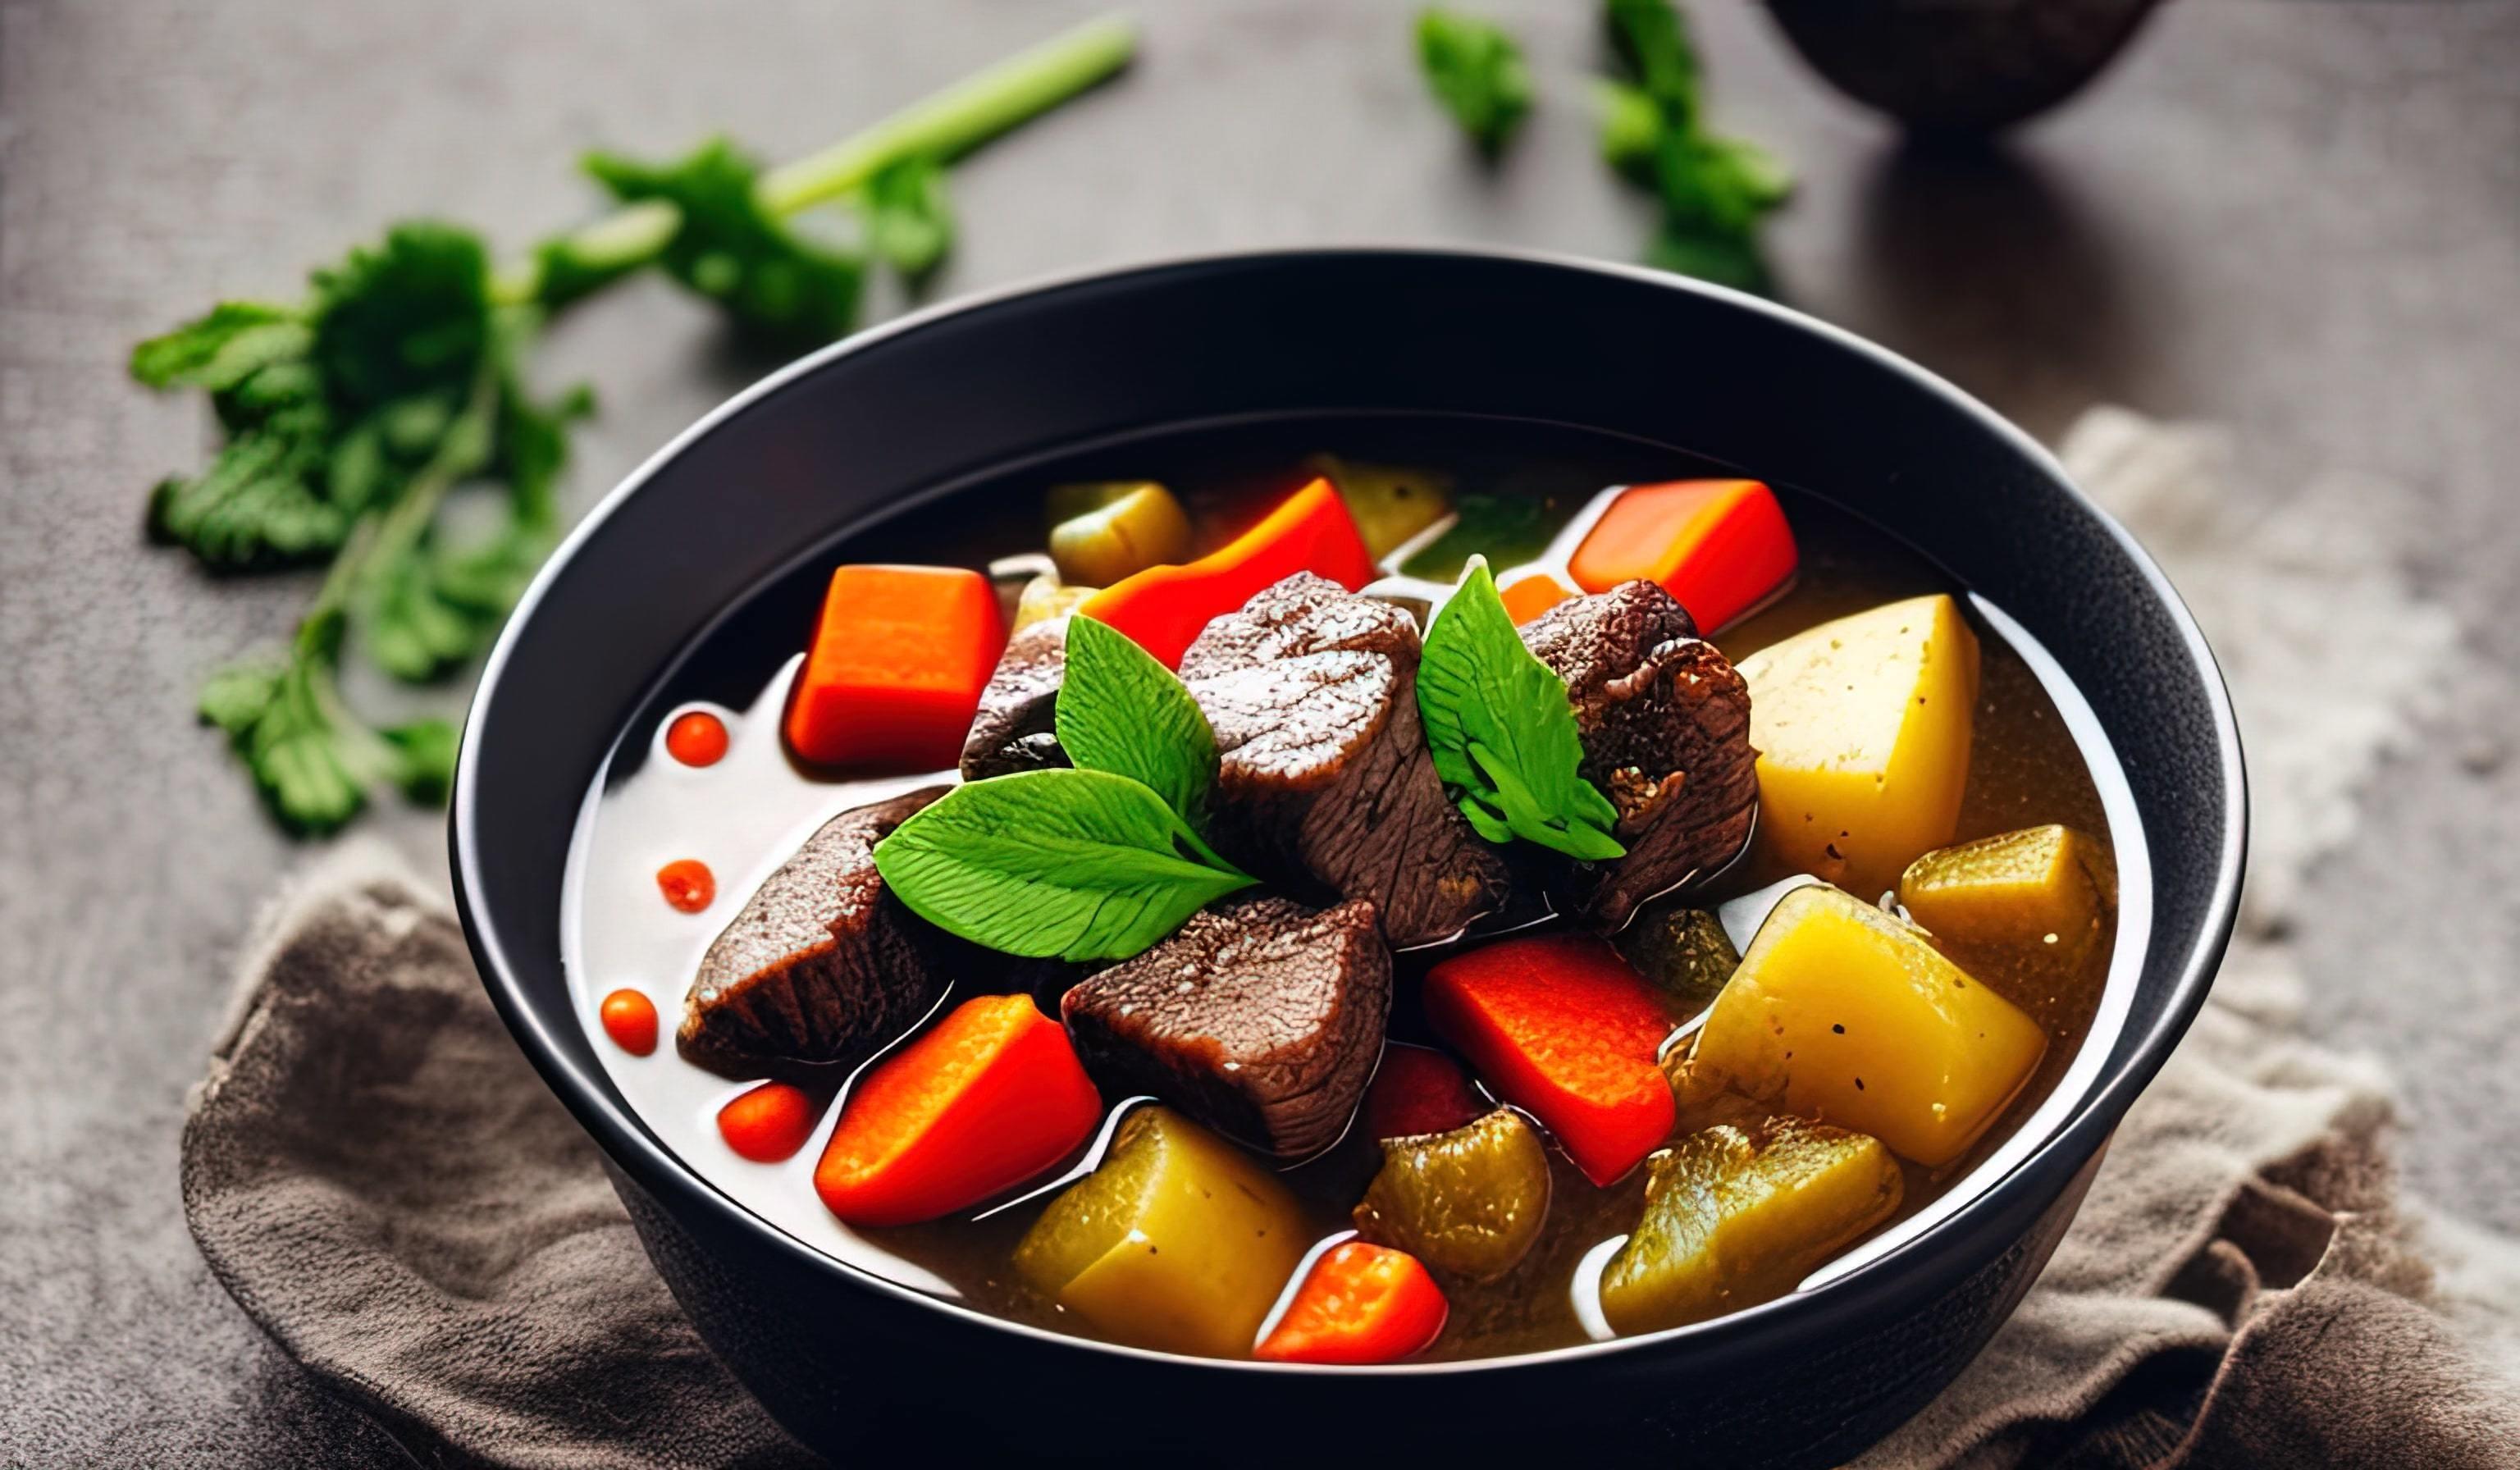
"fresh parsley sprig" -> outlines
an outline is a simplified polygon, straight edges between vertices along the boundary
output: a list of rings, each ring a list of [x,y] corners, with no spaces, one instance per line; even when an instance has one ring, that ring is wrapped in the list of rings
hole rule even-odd
[[[1438,8],[1428,8],[1418,17],[1417,38],[1420,67],[1433,93],[1484,154],[1500,154],[1530,109],[1532,84],[1519,48],[1509,34],[1490,22]]]
[[[1700,68],[1683,18],[1671,0],[1604,0],[1613,44],[1631,74],[1603,84],[1602,153],[1612,167],[1652,187],[1660,202],[1660,218],[1646,258],[1660,267],[1748,290],[1765,290],[1771,279],[1758,237],[1760,222],[1791,194],[1791,173],[1778,157],[1753,143],[1715,134],[1704,125]]]
[[[1001,953],[1080,960],[1131,958],[1169,934],[1197,910],[1256,881],[1213,851],[1198,830],[1219,759],[1212,730],[1178,678],[1122,634],[1081,615],[1069,623],[1067,666],[1054,712],[1058,735],[1075,768],[1021,772],[962,784],[916,814],[877,845],[873,858],[889,890],[915,913],[948,931]]]
[[[1436,771],[1476,831],[1492,843],[1522,838],[1582,861],[1609,861],[1626,851],[1611,834],[1617,812],[1604,795],[1580,774],[1581,738],[1564,683],[1525,647],[1499,595],[1484,557],[1473,557],[1459,587],[1434,617],[1426,636],[1417,683],[1419,708]]]
[[[327,832],[355,816],[371,787],[390,783],[423,802],[442,798],[455,741],[445,722],[372,731],[341,699],[337,677],[345,646],[403,680],[430,680],[480,653],[561,532],[557,490],[571,423],[592,409],[583,388],[540,401],[525,390],[525,360],[544,316],[653,266],[720,304],[742,332],[788,346],[816,344],[853,329],[865,266],[862,254],[790,227],[790,216],[822,201],[851,200],[865,217],[865,249],[909,276],[931,270],[951,245],[941,164],[1106,78],[1134,55],[1135,23],[1110,16],[1051,39],[805,159],[766,172],[723,140],[662,166],[598,154],[586,166],[626,207],[539,246],[500,273],[477,234],[439,222],[407,223],[312,277],[304,303],[229,302],[133,350],[132,376],[150,387],[205,391],[223,438],[205,470],[161,481],[149,497],[148,531],[221,572],[330,562],[328,575],[287,649],[216,673],[200,699],[202,719],[226,731],[276,816],[294,831]],[[472,480],[504,487],[502,519],[487,537],[458,545],[436,520],[448,495]]]

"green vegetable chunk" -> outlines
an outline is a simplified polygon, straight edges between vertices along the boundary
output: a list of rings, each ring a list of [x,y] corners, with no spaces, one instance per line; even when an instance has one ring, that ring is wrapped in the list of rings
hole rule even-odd
[[[1756,1132],[1726,1124],[1704,1129],[1650,1157],[1643,1214],[1631,1237],[1611,1259],[1600,1281],[1600,1302],[1606,1321],[1621,1334],[1648,1331],[1705,1319],[1784,1295],[1838,1250],[1890,1217],[1900,1204],[1905,1183],[1896,1162],[1880,1141],[1846,1130],[1778,1118]]]
[[[1489,22],[1431,7],[1418,15],[1417,37],[1420,65],[1433,93],[1479,148],[1491,154],[1501,151],[1529,111],[1533,88],[1519,47],[1506,31]]]
[[[1563,682],[1526,648],[1506,610],[1483,559],[1473,558],[1470,571],[1432,621],[1425,640],[1417,691],[1433,764],[1475,829],[1491,842],[1520,837],[1580,860],[1605,861],[1623,856],[1626,849],[1609,834],[1618,815],[1606,797],[1580,774],[1581,738]]]
[[[1484,556],[1490,563],[1509,570],[1540,557],[1571,515],[1571,509],[1549,497],[1471,493],[1457,498],[1454,524],[1413,556],[1400,568],[1406,575],[1440,581],[1458,580],[1473,556]]]
[[[1550,1171],[1545,1147],[1535,1130],[1510,1108],[1501,1108],[1449,1133],[1383,1139],[1383,1164],[1352,1217],[1363,1238],[1409,1252],[1432,1268],[1473,1280],[1495,1279],[1513,1270],[1539,1238],[1550,1204]]]
[[[1711,1003],[1739,963],[1739,956],[1716,913],[1683,906],[1657,906],[1641,913],[1612,941],[1623,957],[1654,985],[1692,1009]]]

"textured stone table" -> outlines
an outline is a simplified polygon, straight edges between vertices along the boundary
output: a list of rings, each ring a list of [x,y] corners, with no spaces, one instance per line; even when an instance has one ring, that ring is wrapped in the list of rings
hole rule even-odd
[[[233,947],[296,850],[265,824],[216,738],[189,722],[194,682],[211,663],[286,630],[303,584],[218,583],[138,542],[145,485],[197,458],[205,428],[195,403],[147,397],[120,375],[126,344],[223,294],[291,294],[303,268],[399,215],[439,209],[515,245],[581,214],[568,159],[595,142],[664,153],[721,127],[776,156],[800,152],[1087,12],[1079,3],[597,4],[582,0],[463,0],[425,6],[0,0],[0,1464],[400,1464],[391,1444],[303,1382],[205,1275],[176,1208],[175,1130],[223,1006]],[[1806,188],[1773,236],[1789,299],[1925,361],[2048,436],[2094,400],[2228,422],[2246,432],[2254,482],[2310,514],[2309,470],[2350,465],[2403,483],[2404,557],[2470,621],[2480,659],[2435,741],[2383,774],[2362,843],[2320,871],[2305,928],[2322,1033],[2388,1053],[2410,1097],[2409,1176],[2419,1191],[2506,1227],[2520,1226],[2520,1072],[2506,1064],[2520,1016],[2520,764],[2502,757],[2519,716],[2520,626],[2506,615],[2520,548],[2520,6],[2190,0],[2172,6],[2099,87],[1989,161],[1923,160],[1812,80],[1750,6],[1697,5],[1723,125],[1771,143],[1799,163]],[[1597,41],[1584,4],[1482,4],[1517,18],[1546,100],[1503,170],[1480,172],[1422,93],[1405,45],[1407,5],[1341,0],[1149,0],[1144,64],[1125,81],[957,172],[966,238],[942,292],[1186,250],[1334,241],[1488,241],[1627,257],[1647,221],[1594,161],[1581,81]],[[581,505],[745,377],[697,307],[646,285],[562,329],[544,367],[599,384],[607,412],[585,435],[571,497]],[[435,821],[401,812],[371,826],[435,863]],[[2339,662],[2386,652],[2387,630],[2338,629]]]

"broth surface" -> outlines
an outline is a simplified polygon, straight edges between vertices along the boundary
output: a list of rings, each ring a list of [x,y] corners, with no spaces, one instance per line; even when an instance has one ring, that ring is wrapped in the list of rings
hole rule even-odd
[[[1047,1180],[1014,1206],[892,1229],[850,1229],[823,1209],[810,1179],[850,1079],[834,1067],[802,1079],[823,1114],[807,1146],[783,1164],[748,1163],[723,1143],[712,1121],[718,1108],[745,1089],[677,1057],[670,1039],[701,954],[755,888],[822,824],[844,810],[953,777],[949,774],[841,781],[807,772],[785,753],[778,717],[832,565],[843,560],[977,564],[1042,547],[1042,491],[1061,481],[1126,477],[1163,480],[1184,498],[1209,545],[1230,534],[1305,477],[1298,464],[1313,451],[1449,473],[1457,491],[1537,496],[1570,512],[1605,485],[1740,472],[1663,448],[1559,426],[1454,417],[1328,416],[1169,431],[1026,468],[891,516],[839,542],[753,595],[685,652],[632,721],[584,811],[572,847],[562,943],[574,998],[611,1078],[660,1139],[725,1193],[802,1241],[871,1272],[1016,1319],[1095,1336],[1025,1286],[1011,1268],[1012,1249],[1057,1188]],[[2056,822],[2110,842],[2101,794],[2066,721],[2028,661],[1997,629],[1973,618],[1982,647],[1981,683],[1958,841]],[[1588,1341],[1577,1304],[1578,1264],[1636,1221],[1644,1172],[1598,1189],[1552,1147],[1553,1197],[1541,1244],[1504,1280],[1448,1292],[1453,1314],[1429,1359],[1490,1357]],[[1814,624],[1900,598],[1964,590],[1911,549],[1819,496],[1778,484],[1802,556],[1791,589],[1712,640],[1733,661]],[[1999,1147],[2055,1088],[2084,1045],[2111,968],[2112,934],[2072,967],[2029,961],[2014,976],[1982,976],[2048,1027],[2050,1047],[2024,1091],[1965,1157],[1930,1174],[1907,1163],[1907,1198],[1887,1229],[1926,1209]],[[1341,1232],[1380,1159],[1376,1144],[1354,1133],[1326,1154],[1284,1172],[1320,1236]],[[605,995],[628,987],[653,1002],[666,1042],[643,1058],[605,1043],[597,1012]],[[668,722],[697,708],[716,715],[728,732],[725,755],[701,768],[666,755]],[[703,913],[681,913],[659,901],[655,873],[680,859],[705,862],[717,877],[718,897]],[[1439,955],[1395,955],[1392,1041],[1431,1043],[1417,1004],[1418,979]],[[996,975],[960,976],[940,1008],[1007,985]],[[1742,863],[1700,900],[1710,903],[1767,880]]]

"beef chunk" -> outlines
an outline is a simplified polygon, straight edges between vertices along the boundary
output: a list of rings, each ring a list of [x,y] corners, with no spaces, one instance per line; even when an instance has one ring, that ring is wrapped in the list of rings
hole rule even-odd
[[[1757,805],[1756,754],[1749,741],[1750,697],[1745,683],[1719,651],[1701,639],[1687,612],[1660,585],[1641,580],[1557,604],[1523,630],[1525,644],[1567,684],[1583,742],[1582,774],[1603,791],[1619,813],[1613,831],[1628,853],[1615,863],[1578,866],[1572,886],[1581,916],[1603,931],[1617,932],[1641,902],[1712,873],[1736,856],[1749,840]]]
[[[1184,655],[1180,672],[1216,733],[1222,759],[1212,804],[1213,838],[1230,857],[1282,888],[1319,897],[1371,900],[1390,944],[1403,949],[1447,937],[1504,903],[1508,880],[1504,861],[1481,842],[1444,791],[1426,747],[1415,692],[1420,642],[1413,619],[1392,604],[1353,595],[1323,578],[1299,573],[1259,594],[1239,610],[1212,621]]]
[[[965,780],[978,780],[1013,772],[1070,765],[1055,735],[1055,705],[1064,669],[1066,618],[1027,625],[1013,635],[984,690],[959,765]]]
[[[1264,897],[1203,910],[1157,947],[1088,979],[1066,993],[1060,1008],[1079,1054],[1091,1073],[1110,1087],[1152,1093],[1227,1136],[1286,1159],[1309,1157],[1339,1139],[1379,1056],[1391,997],[1390,955],[1376,933],[1373,907],[1359,901],[1319,912],[1282,898]]]
[[[852,1061],[905,1032],[925,1014],[944,992],[950,941],[888,894],[871,859],[874,845],[947,789],[936,785],[844,813],[824,825],[762,885],[706,952],[688,997],[677,1043],[687,1060],[736,1078],[759,1076],[785,1063]]]

